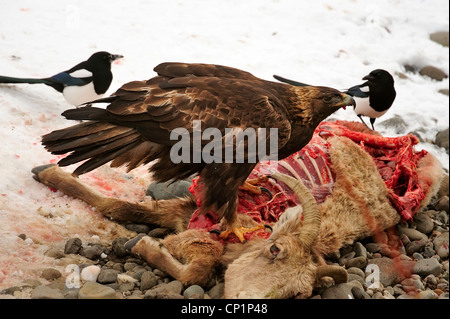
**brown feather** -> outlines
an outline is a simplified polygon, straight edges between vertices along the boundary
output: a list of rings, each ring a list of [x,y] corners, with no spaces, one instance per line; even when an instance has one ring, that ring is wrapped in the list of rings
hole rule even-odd
[[[67,111],[62,114],[69,119],[90,121],[61,130],[55,131],[43,137],[42,142],[51,153],[72,153],[61,161],[59,165],[67,165],[86,160],[74,173],[81,174],[94,169],[110,161],[112,166],[126,165],[129,170],[151,162],[150,169],[158,181],[184,179],[193,174],[200,174],[204,190],[204,210],[215,209],[230,223],[234,223],[238,188],[244,182],[256,163],[173,163],[170,157],[170,149],[178,140],[170,140],[170,133],[177,128],[185,128],[192,136],[194,121],[200,121],[202,129],[216,128],[224,135],[228,128],[241,129],[278,128],[279,159],[283,158],[304,147],[309,141],[317,125],[329,115],[343,106],[344,97],[339,91],[324,87],[298,87],[262,80],[245,71],[220,65],[177,63],[162,63],[153,69],[158,75],[146,81],[127,82],[110,97],[97,102],[110,102],[106,109],[87,107]],[[247,151],[245,159],[251,155]],[[201,144],[208,144],[209,139]]]

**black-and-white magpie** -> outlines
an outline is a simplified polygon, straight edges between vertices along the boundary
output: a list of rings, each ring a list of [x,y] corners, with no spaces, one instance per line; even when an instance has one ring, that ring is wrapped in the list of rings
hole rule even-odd
[[[111,64],[113,61],[123,57],[122,55],[109,53],[104,51],[93,53],[87,60],[76,65],[70,69],[47,78],[42,78],[38,79],[32,78],[20,78],[4,76],[0,76],[0,83],[17,83],[40,84],[45,84],[52,87],[63,94],[67,102],[75,106],[95,100],[103,96],[108,89],[112,81],[113,77],[111,70]]]
[[[394,86],[394,80],[391,74],[385,70],[381,69],[377,69],[372,71],[361,79],[367,81],[343,91],[345,93],[352,96],[356,103],[354,111],[363,123],[368,127],[361,116],[366,116],[370,118],[370,121],[373,131],[375,120],[385,114],[393,104],[396,96],[396,92]],[[307,84],[291,80],[275,75],[274,78],[282,82],[297,86],[310,86]]]

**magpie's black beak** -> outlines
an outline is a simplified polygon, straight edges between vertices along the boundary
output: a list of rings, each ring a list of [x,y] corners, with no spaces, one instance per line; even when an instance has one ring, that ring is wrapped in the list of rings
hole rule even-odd
[[[363,77],[362,80],[369,80],[367,81],[373,80],[373,76],[369,75],[367,75]]]
[[[112,62],[118,59],[124,58],[124,56],[119,54],[111,54],[110,57],[109,56],[111,62]]]

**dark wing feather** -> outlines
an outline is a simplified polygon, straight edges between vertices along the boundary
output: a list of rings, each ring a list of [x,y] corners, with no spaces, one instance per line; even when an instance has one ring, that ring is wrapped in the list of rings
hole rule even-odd
[[[154,68],[160,75],[146,81],[136,81],[125,84],[110,97],[97,102],[110,102],[106,109],[88,107],[70,110],[63,113],[68,119],[96,121],[90,128],[92,136],[75,141],[85,128],[77,126],[49,134],[42,139],[49,151],[60,154],[71,153],[61,164],[68,165],[90,158],[89,163],[83,166],[77,173],[86,172],[102,165],[107,159],[112,161],[113,166],[127,165],[129,169],[156,160],[160,161],[151,167],[156,179],[163,180],[183,178],[202,169],[204,165],[183,164],[175,165],[170,161],[168,148],[179,141],[170,139],[170,133],[176,128],[183,128],[192,133],[194,120],[201,121],[202,130],[211,127],[219,129],[223,136],[226,128],[278,128],[279,132],[278,146],[283,145],[289,139],[291,127],[283,104],[267,82],[259,79],[249,73],[232,68],[202,64],[164,63]],[[117,126],[122,135],[114,137],[110,136],[111,127],[106,126],[99,132],[94,130],[99,127],[97,122]],[[91,137],[92,145],[84,145]],[[210,141],[201,141],[204,145]]]

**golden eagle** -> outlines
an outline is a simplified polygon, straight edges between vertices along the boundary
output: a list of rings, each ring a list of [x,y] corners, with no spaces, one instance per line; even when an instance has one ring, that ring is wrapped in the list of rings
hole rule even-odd
[[[244,162],[236,162],[236,155],[231,162],[225,158],[226,148],[230,146],[237,152],[237,137],[225,141],[229,129],[254,130],[257,139],[261,138],[267,147],[271,139],[277,145],[276,154],[280,160],[303,148],[311,139],[315,129],[321,121],[342,107],[355,104],[351,97],[332,88],[315,86],[299,87],[260,79],[247,72],[234,68],[218,65],[190,63],[161,63],[153,69],[158,75],[146,81],[134,81],[125,84],[109,97],[94,101],[89,106],[68,110],[62,114],[68,119],[85,121],[79,124],[49,133],[42,138],[43,145],[53,154],[70,154],[58,162],[61,167],[84,161],[75,171],[74,175],[83,174],[111,161],[111,167],[126,165],[129,170],[141,165],[153,162],[149,167],[156,181],[162,182],[184,179],[194,174],[200,174],[199,182],[203,185],[203,212],[215,210],[224,221],[227,229],[238,231],[238,222],[236,216],[238,191],[259,160],[247,153],[251,138],[244,139]],[[179,141],[171,136],[174,132],[188,132],[191,146],[195,145],[195,123],[200,124],[200,133],[205,133],[208,128],[222,134],[222,144],[218,150],[224,150],[215,155],[216,160],[207,162],[196,154],[194,147],[190,148],[191,153],[187,161],[173,161],[171,150]],[[261,129],[277,129],[277,137],[261,136]],[[202,139],[198,142],[204,148],[212,139]],[[92,107],[98,103],[109,103],[106,108]]]

